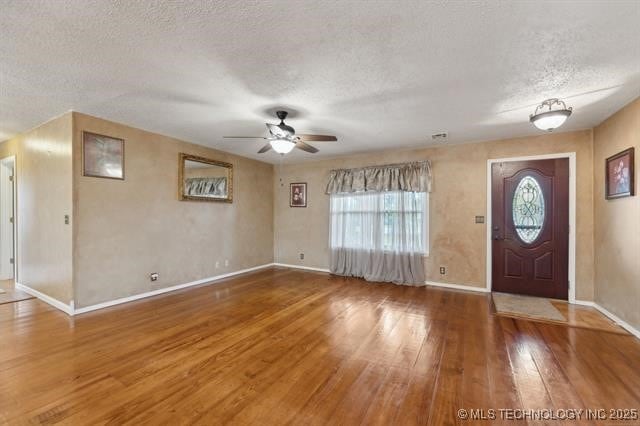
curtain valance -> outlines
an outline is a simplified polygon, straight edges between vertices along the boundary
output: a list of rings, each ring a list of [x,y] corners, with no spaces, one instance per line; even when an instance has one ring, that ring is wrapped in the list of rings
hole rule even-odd
[[[327,194],[347,193],[371,191],[377,192],[392,191],[430,192],[431,184],[431,169],[429,161],[416,162],[375,166],[360,168],[331,170],[326,190]]]

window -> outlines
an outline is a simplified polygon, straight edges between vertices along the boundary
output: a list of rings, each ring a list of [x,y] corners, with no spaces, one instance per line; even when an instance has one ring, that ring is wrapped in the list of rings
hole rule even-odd
[[[379,250],[391,252],[401,252],[428,253],[428,194],[423,192],[407,192],[368,192],[341,194],[332,194],[331,199],[331,247],[367,250]]]
[[[545,218],[545,206],[543,192],[537,180],[532,176],[525,176],[518,185],[515,191],[512,204],[512,208],[513,220],[517,234],[524,243],[533,243],[541,233]]]

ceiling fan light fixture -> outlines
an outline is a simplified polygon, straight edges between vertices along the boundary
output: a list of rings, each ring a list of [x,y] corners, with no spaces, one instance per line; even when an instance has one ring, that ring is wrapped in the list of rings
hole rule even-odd
[[[550,132],[564,124],[564,123],[572,113],[572,107],[567,108],[564,102],[556,98],[552,98],[544,101],[536,107],[535,113],[530,115],[530,122],[539,129]]]
[[[275,139],[270,141],[270,143],[272,147],[277,153],[282,154],[286,154],[290,152],[294,147],[295,145],[296,144],[286,139]]]
[[[319,150],[306,142],[337,142],[337,137],[329,135],[307,134],[296,135],[294,128],[284,123],[284,119],[289,115],[286,111],[277,111],[276,115],[281,120],[279,125],[273,124],[265,123],[271,135],[267,137],[261,136],[224,136],[225,138],[248,139],[260,139],[269,141],[256,153],[263,154],[272,149],[282,155],[289,153],[294,148],[313,154],[318,152]]]

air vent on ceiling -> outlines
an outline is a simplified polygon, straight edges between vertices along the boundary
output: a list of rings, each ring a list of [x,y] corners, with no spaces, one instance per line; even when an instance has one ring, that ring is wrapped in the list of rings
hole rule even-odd
[[[441,132],[439,133],[435,133],[431,135],[432,140],[440,142],[446,142],[448,137],[448,133],[446,132]]]

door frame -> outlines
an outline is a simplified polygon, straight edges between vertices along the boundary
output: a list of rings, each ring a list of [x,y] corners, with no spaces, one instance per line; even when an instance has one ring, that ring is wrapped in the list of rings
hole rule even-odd
[[[493,163],[552,159],[565,158],[569,158],[569,242],[568,265],[568,303],[576,303],[575,273],[576,261],[576,152],[568,152],[566,153],[559,153],[517,157],[493,159],[487,160],[487,195],[486,218],[486,290],[491,293],[492,287],[492,235],[491,231],[492,227],[492,174],[491,172]]]
[[[18,230],[17,223],[17,175],[17,163],[15,154],[0,159],[0,166],[1,166],[7,163],[13,165],[13,183],[12,188],[13,192],[12,196],[13,206],[12,213],[13,221],[12,225],[13,229],[13,277],[14,283],[18,281],[18,260],[17,243],[18,239],[17,230]]]

